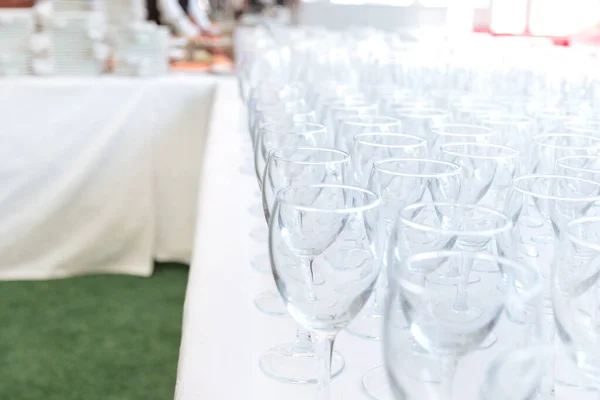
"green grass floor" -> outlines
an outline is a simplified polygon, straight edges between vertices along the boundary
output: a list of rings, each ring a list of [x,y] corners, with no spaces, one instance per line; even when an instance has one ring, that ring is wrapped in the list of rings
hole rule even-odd
[[[122,276],[94,276],[42,282],[0,282],[0,400],[169,400],[173,398],[181,332],[181,322],[188,271],[187,266],[175,264],[158,264],[153,277],[145,278]]]

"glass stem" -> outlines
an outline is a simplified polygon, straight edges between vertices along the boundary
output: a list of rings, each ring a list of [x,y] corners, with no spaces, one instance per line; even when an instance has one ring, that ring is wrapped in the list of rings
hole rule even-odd
[[[457,294],[454,303],[453,307],[455,311],[468,311],[468,284],[470,275],[473,265],[474,260],[470,257],[463,257],[462,264],[459,271],[460,275],[460,279],[457,286]]]
[[[312,338],[311,336],[311,332],[307,330],[303,327],[299,325],[296,332],[296,336],[295,347],[299,353],[307,353],[312,352],[313,348]]]
[[[376,315],[383,315],[387,291],[388,281],[386,272],[382,270],[379,276],[373,295],[373,313]]]
[[[330,390],[331,374],[331,366],[333,351],[333,347],[335,339],[335,335],[329,334],[317,334],[315,338],[316,340],[316,349],[319,362],[319,372],[317,386],[317,400],[330,400],[331,396]]]
[[[305,281],[307,289],[307,293],[309,300],[316,301],[316,296],[314,292],[314,287],[315,285],[314,280],[314,276],[313,263],[314,259],[303,258],[301,261],[301,273]]]
[[[458,363],[457,357],[451,355],[443,357],[441,361],[442,371],[442,377],[441,388],[442,392],[440,398],[446,400],[452,400],[453,396],[453,385]]]

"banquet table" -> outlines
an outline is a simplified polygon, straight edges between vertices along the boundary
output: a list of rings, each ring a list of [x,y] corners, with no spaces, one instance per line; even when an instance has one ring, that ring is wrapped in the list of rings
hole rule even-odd
[[[293,400],[315,398],[315,385],[296,385],[281,383],[266,376],[259,368],[258,361],[261,352],[275,345],[291,342],[295,336],[295,325],[291,318],[268,316],[254,308],[253,297],[266,290],[276,290],[272,276],[260,274],[250,266],[250,259],[266,251],[267,244],[254,241],[249,233],[266,224],[264,220],[250,214],[248,209],[259,202],[256,177],[241,173],[250,161],[252,151],[247,137],[244,114],[235,82],[224,81],[218,86],[202,177],[202,192],[199,199],[198,224],[184,310],[183,334],[180,352],[176,393],[176,400],[219,399]],[[361,378],[363,374],[382,363],[380,342],[361,339],[342,332],[336,343],[336,349],[345,357],[346,367],[342,374],[332,382],[333,399],[368,399],[361,389]],[[473,359],[465,359],[466,370],[462,369],[458,377],[457,386],[465,386],[465,391],[475,390],[472,385],[462,385],[470,379],[481,379],[482,372],[469,366]]]
[[[193,247],[201,168],[217,80],[213,77],[191,76],[166,76],[146,79],[107,77],[90,79],[78,78],[47,78],[31,77],[0,80],[0,180],[0,279],[48,279],[96,273],[117,273],[147,276],[152,273],[153,260],[189,262]]]
[[[250,213],[249,209],[260,204],[258,186],[255,176],[247,173],[252,162],[244,109],[239,98],[236,83],[232,80],[223,80],[218,85],[207,143],[201,180],[202,188],[198,201],[198,219],[193,256],[185,300],[182,337],[175,394],[175,400],[211,399],[216,400],[244,399],[251,400],[295,400],[315,398],[315,386],[286,384],[267,377],[259,367],[258,360],[261,353],[273,346],[294,341],[296,325],[290,317],[267,316],[253,306],[253,298],[266,290],[275,290],[273,276],[255,271],[250,264],[252,258],[266,252],[267,243],[257,241],[250,234],[266,224],[264,219]],[[362,389],[362,376],[371,369],[382,364],[382,342],[361,339],[341,331],[334,347],[345,359],[345,369],[332,383],[332,400],[351,400],[370,399]],[[476,399],[486,368],[491,360],[513,343],[510,333],[516,328],[504,319],[497,328],[498,342],[490,348],[483,351],[473,351],[461,359],[454,386],[455,399]],[[557,393],[581,400],[598,398],[595,392],[572,391],[560,386]],[[569,366],[558,363],[557,376],[573,373]]]

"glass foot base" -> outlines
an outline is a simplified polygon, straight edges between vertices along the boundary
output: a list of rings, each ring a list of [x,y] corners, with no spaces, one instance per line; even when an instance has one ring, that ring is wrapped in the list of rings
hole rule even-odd
[[[281,297],[278,293],[272,292],[264,292],[255,297],[254,302],[255,307],[260,311],[266,314],[274,316],[286,316],[288,313],[285,305]]]
[[[257,256],[251,260],[251,265],[253,269],[260,273],[265,274],[270,274],[272,273],[270,261],[270,257],[266,254],[262,254]]]
[[[498,338],[499,337],[493,332],[489,334],[477,348],[477,350],[483,350],[487,349],[491,347],[497,342]]]
[[[384,366],[379,366],[372,369],[363,376],[362,383],[363,389],[369,398],[376,400],[394,400],[394,396],[389,383],[387,372]]]
[[[250,232],[250,236],[253,241],[260,243],[266,243],[268,240],[268,231],[265,227],[261,227],[253,230]]]
[[[256,173],[254,167],[251,165],[247,165],[246,166],[242,166],[239,170],[242,175],[250,176],[254,176]]]
[[[259,364],[262,371],[268,376],[272,378],[286,383],[303,384],[312,384],[317,382],[319,367],[319,362],[317,357],[311,347],[306,349],[299,348],[295,343],[291,343],[273,347],[262,354],[259,360]],[[345,362],[342,356],[334,350],[332,359],[331,370],[332,377],[336,377],[341,373],[345,366]]]
[[[265,217],[264,211],[262,205],[258,204],[257,204],[248,208],[248,213],[249,211],[250,215],[264,219]]]
[[[361,338],[371,340],[382,340],[383,328],[383,315],[376,313],[372,305],[368,310],[363,310],[363,313],[356,318],[352,322],[346,329],[348,333]]]

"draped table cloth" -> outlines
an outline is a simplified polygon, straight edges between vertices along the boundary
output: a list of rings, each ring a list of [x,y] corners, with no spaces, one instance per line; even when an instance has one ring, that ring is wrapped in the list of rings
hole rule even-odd
[[[49,279],[96,273],[117,273],[147,276],[152,273],[153,260],[189,262],[193,248],[197,202],[204,149],[217,81],[211,77],[185,76],[168,76],[159,79],[99,78],[46,79],[33,77],[0,80],[0,279]]]

